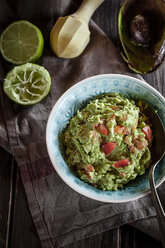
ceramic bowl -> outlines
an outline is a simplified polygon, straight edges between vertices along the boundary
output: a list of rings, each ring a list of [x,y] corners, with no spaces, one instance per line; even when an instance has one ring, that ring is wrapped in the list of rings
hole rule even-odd
[[[52,163],[55,169],[64,182],[69,185],[72,189],[89,198],[104,202],[115,202],[119,203],[131,201],[142,197],[150,192],[148,176],[148,171],[143,175],[138,177],[126,185],[125,185],[123,189],[116,191],[103,191],[92,186],[84,182],[74,175],[68,166],[64,159],[62,148],[59,142],[59,134],[66,125],[70,118],[75,114],[77,110],[85,106],[90,99],[102,93],[113,92],[118,92],[122,93],[127,97],[136,100],[140,99],[147,100],[157,111],[164,125],[165,125],[165,100],[161,94],[148,84],[145,82],[130,76],[114,74],[104,74],[91,77],[81,81],[70,88],[61,96],[54,106],[50,114],[47,125],[46,136],[47,150]],[[165,156],[156,168],[155,177],[156,186],[158,186],[165,180]]]

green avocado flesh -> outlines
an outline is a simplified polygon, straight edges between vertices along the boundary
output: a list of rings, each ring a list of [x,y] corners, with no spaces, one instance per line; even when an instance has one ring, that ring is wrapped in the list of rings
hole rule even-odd
[[[75,116],[72,117],[66,127],[61,136],[61,140],[65,148],[65,158],[68,165],[80,179],[102,190],[117,190],[123,188],[123,186],[131,180],[135,179],[137,175],[142,175],[149,166],[151,161],[151,154],[150,150],[152,138],[152,132],[150,128],[149,120],[140,110],[133,100],[131,100],[120,94],[116,93],[109,93],[100,95],[88,103],[86,107],[80,111],[78,110]]]

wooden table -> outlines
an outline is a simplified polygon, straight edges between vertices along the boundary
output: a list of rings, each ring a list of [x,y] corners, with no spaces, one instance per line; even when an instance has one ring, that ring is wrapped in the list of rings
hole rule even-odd
[[[41,247],[40,241],[32,220],[31,214],[30,214],[26,197],[19,173],[19,170],[13,157],[4,150],[5,149],[0,148],[0,156],[1,160],[0,165],[0,248],[8,247],[17,248],[37,248]],[[161,243],[138,230],[128,225],[124,225],[124,226],[116,228],[75,243],[70,245],[65,246],[65,248],[161,248]],[[117,16],[120,5],[124,1],[120,0],[106,0],[99,8],[93,17],[95,21],[104,31],[115,44],[117,44]],[[159,68],[153,75],[149,74],[144,77],[149,83],[165,95],[165,91],[163,88],[163,82],[165,82],[165,75],[162,68]]]

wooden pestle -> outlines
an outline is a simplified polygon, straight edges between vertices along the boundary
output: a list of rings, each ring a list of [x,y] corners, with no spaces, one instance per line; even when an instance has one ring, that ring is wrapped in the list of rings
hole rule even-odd
[[[79,56],[83,51],[86,47],[90,40],[89,21],[94,12],[104,0],[84,0],[79,8],[76,12],[71,15],[64,17],[60,17],[55,24],[52,29],[50,33],[50,43],[51,47],[54,52],[58,57],[67,58],[73,58]]]

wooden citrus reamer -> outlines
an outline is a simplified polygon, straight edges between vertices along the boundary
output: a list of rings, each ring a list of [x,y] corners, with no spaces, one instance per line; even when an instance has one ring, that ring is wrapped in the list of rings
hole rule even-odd
[[[55,24],[50,33],[50,43],[51,47],[54,52],[58,57],[67,58],[73,58],[79,56],[83,51],[86,47],[90,40],[89,20],[95,11],[104,0],[84,0],[79,8],[76,12],[71,15],[63,17],[58,18],[57,22]]]

